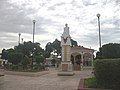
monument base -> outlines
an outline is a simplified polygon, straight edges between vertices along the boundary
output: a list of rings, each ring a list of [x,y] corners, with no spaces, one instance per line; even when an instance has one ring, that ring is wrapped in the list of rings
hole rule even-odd
[[[63,61],[65,62],[61,62],[60,71],[59,70],[58,75],[63,76],[70,76],[74,75],[73,68],[73,66],[70,61]]]

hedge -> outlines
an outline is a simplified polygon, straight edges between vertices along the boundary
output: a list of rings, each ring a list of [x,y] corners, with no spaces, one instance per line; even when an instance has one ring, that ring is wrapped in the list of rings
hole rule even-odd
[[[45,66],[43,65],[36,65],[38,64],[34,65],[26,65],[28,66],[20,65],[9,64],[11,65],[7,64],[5,64],[5,69],[7,70],[18,71],[25,72],[23,71],[28,72],[36,72],[45,70]]]
[[[98,59],[100,60],[95,60],[94,64],[95,70],[94,68],[95,72],[94,70],[95,76],[97,80],[98,85],[99,85],[105,88],[109,88],[117,90],[120,90],[120,59],[103,59],[105,60],[101,59],[103,60]]]

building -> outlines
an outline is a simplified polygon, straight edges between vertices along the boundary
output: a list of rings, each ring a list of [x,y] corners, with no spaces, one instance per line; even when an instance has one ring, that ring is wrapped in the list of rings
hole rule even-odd
[[[92,49],[86,48],[82,46],[73,46],[75,47],[71,47],[71,61],[73,65],[74,70],[81,70],[82,67],[87,66],[92,66],[93,65],[94,51],[96,50]]]

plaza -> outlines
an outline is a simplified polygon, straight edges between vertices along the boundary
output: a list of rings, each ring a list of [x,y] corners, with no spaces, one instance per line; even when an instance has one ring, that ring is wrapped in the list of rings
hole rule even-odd
[[[81,78],[90,77],[92,75],[91,70],[75,71],[74,70],[75,75],[73,76],[57,76],[57,72],[59,72],[53,68],[51,69],[50,70],[48,74],[47,74],[35,77],[28,76],[12,75],[8,75],[8,74],[4,76],[4,83],[0,85],[0,90],[77,90],[78,88],[79,82]]]

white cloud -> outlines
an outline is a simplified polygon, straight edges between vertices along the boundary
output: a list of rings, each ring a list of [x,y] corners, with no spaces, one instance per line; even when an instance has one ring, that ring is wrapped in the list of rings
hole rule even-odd
[[[22,36],[26,42],[27,41],[32,40],[32,20],[34,19],[36,20],[36,24],[35,41],[36,41],[40,42],[42,47],[44,47],[47,42],[52,42],[57,37],[60,41],[60,37],[63,31],[64,25],[67,22],[70,28],[71,37],[77,41],[80,43],[78,44],[84,45],[87,47],[92,47],[96,49],[98,48],[98,30],[97,19],[96,14],[99,13],[101,14],[100,21],[101,19],[101,32],[103,36],[102,37],[102,43],[113,42],[112,38],[114,38],[114,43],[119,41],[119,35],[118,31],[120,30],[120,12],[119,7],[120,9],[120,4],[119,0],[1,0],[0,3],[0,31],[5,36],[0,36],[1,37],[2,44],[0,44],[0,48],[3,48],[3,46],[8,47],[15,45],[17,45],[17,39],[10,38],[10,37],[14,37],[18,38],[18,33],[22,33]],[[9,38],[11,43],[8,44],[7,39],[9,40]],[[105,33],[109,31],[109,33]],[[110,37],[109,39],[108,37],[109,35]],[[5,39],[6,43],[3,39]]]

